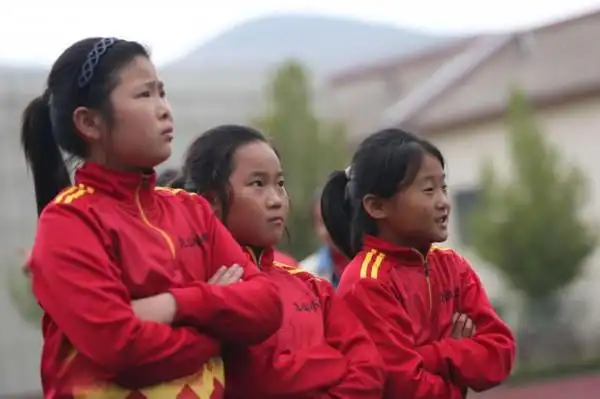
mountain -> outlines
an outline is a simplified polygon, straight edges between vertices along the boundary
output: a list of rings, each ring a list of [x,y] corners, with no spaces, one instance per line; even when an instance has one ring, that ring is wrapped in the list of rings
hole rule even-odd
[[[213,69],[221,66],[263,69],[288,58],[300,59],[316,72],[328,72],[360,64],[370,63],[385,58],[409,54],[431,45],[438,44],[447,39],[447,37],[380,24],[369,23],[348,19],[324,16],[292,14],[263,17],[240,24],[208,41],[171,66],[175,66]]]

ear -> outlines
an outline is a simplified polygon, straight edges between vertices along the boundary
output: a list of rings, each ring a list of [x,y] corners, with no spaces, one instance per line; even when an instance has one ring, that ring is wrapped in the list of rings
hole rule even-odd
[[[389,200],[381,198],[371,194],[367,194],[367,195],[363,197],[362,202],[363,207],[368,215],[375,220],[381,220],[387,218],[389,214],[389,208],[388,204]]]
[[[102,136],[103,121],[99,111],[94,111],[86,107],[77,107],[73,113],[73,122],[77,132],[85,139],[88,141],[98,141]]]

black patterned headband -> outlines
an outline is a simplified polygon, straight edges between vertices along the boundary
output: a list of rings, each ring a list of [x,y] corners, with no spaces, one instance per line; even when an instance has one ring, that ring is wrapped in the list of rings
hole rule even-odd
[[[95,68],[96,68],[102,56],[106,53],[108,49],[120,40],[116,38],[103,38],[96,42],[88,54],[86,59],[82,66],[78,79],[78,85],[80,89],[89,84],[93,76]]]

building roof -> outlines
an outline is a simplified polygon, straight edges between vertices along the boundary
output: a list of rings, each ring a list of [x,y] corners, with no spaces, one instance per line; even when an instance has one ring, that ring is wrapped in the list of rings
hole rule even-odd
[[[401,94],[399,98],[382,112],[378,125],[405,125],[422,132],[434,132],[489,118],[501,116],[505,109],[511,87],[519,86],[536,105],[547,106],[592,95],[600,95],[600,53],[591,38],[600,36],[600,9],[590,13],[536,28],[504,34],[470,37],[406,58],[368,67],[361,67],[334,76],[331,81],[332,89],[362,81],[375,79],[377,75],[383,79],[391,73],[401,76],[424,66],[433,59],[438,60],[435,68]]]

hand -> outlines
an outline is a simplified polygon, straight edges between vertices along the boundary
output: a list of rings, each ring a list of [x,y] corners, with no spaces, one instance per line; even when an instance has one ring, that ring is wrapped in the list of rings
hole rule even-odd
[[[209,284],[222,285],[228,285],[233,284],[239,282],[242,278],[244,273],[244,269],[240,266],[234,263],[231,267],[221,266],[217,271],[208,281]]]
[[[142,320],[147,321],[152,321],[160,323],[168,324],[172,323],[175,317],[177,309],[175,298],[169,293],[164,293],[145,298],[132,301],[132,307],[136,316]]]
[[[455,339],[470,338],[475,335],[476,331],[476,326],[466,314],[456,313],[453,316],[453,323],[451,336]]]
[[[25,260],[21,266],[21,270],[24,275],[28,277],[30,276],[31,272],[29,261],[30,256],[31,254],[31,250],[20,249],[20,257],[24,258]]]
[[[21,270],[23,274],[27,277],[30,277],[31,273],[31,271],[29,263],[27,261],[21,266]]]

